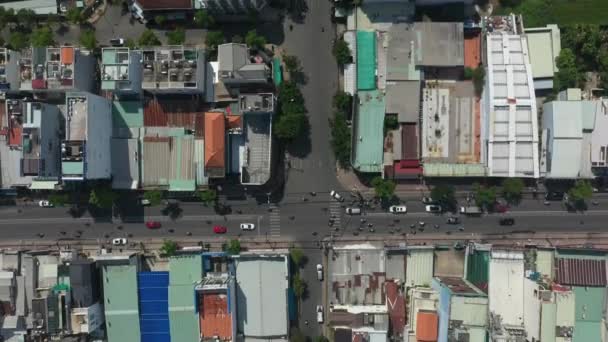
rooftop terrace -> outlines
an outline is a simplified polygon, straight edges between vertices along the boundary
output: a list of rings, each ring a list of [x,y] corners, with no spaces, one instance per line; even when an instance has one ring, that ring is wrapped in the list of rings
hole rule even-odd
[[[197,68],[202,67],[198,65],[198,59],[199,51],[194,48],[190,48],[182,46],[164,46],[149,50],[143,50],[142,54],[143,62],[143,78],[142,87],[145,89],[161,89],[184,88],[197,88]]]

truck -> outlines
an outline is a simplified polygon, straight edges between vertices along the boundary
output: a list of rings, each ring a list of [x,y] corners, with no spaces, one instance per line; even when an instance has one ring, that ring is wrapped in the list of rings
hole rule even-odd
[[[482,211],[480,207],[476,206],[463,206],[460,208],[460,212],[461,214],[470,215],[481,215],[482,213]]]

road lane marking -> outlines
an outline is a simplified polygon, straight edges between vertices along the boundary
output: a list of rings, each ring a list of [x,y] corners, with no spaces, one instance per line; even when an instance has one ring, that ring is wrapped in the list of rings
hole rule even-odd
[[[280,208],[273,203],[270,206],[271,211],[269,215],[269,225],[270,229],[269,229],[271,238],[272,237],[280,237],[281,230],[280,229]]]

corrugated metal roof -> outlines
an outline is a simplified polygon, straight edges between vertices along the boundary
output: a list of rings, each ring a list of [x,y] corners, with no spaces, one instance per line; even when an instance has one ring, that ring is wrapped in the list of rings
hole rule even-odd
[[[376,35],[374,31],[357,31],[357,90],[371,90],[376,89]]]
[[[106,328],[109,341],[116,342],[132,342],[141,340],[139,319],[136,266],[132,265],[107,265],[102,267],[103,271],[104,304],[106,323]]]
[[[416,334],[416,338],[418,342],[433,342],[437,341],[438,333],[438,317],[437,313],[433,312],[428,312],[420,311],[417,313]]]
[[[540,338],[541,341],[556,341],[556,303],[541,303],[541,315]]]
[[[603,328],[603,313],[606,294],[606,288],[593,288],[575,286],[574,289],[576,310],[575,311],[575,321],[574,333],[572,341],[576,342],[581,341],[601,341],[601,332]]]
[[[170,176],[170,163],[166,162],[169,161],[171,156],[170,139],[155,139],[155,141],[145,138],[143,145],[143,155],[144,155],[142,168],[143,180],[143,186],[163,186],[168,185]]]
[[[568,285],[591,286],[607,286],[606,275],[606,264],[605,260],[587,260],[575,259],[559,258],[557,261],[557,274],[556,281],[561,284]]]
[[[145,101],[144,108],[144,126],[158,126],[181,127],[188,129],[195,130],[196,135],[202,136],[202,132],[205,108],[204,104],[197,100],[192,98],[184,99],[178,99],[155,98]]]
[[[385,98],[383,94],[376,90],[372,91],[360,91],[358,95],[359,101],[359,109],[354,118],[353,139],[354,144],[352,155],[352,163],[354,168],[362,172],[380,172],[383,162],[383,134],[385,107]]]
[[[195,283],[201,280],[203,276],[203,264],[201,255],[189,255],[181,256],[171,257],[169,263],[170,275],[169,284],[169,305],[170,325],[171,339],[174,341],[199,341],[199,335],[198,316],[195,309],[196,301],[195,303],[194,289]]]
[[[420,286],[425,285],[430,286],[433,277],[434,249],[410,249],[408,253],[406,261],[406,284],[409,286]]]
[[[180,138],[176,137],[172,138],[171,142],[172,150],[171,148],[170,171],[170,180],[195,180],[194,149],[194,140],[192,136],[185,136]]]
[[[169,262],[170,276],[170,285],[192,285],[202,279],[203,275],[202,256],[200,255],[179,256],[171,257]]]
[[[158,10],[179,9],[192,9],[193,5],[191,0],[136,0],[141,6],[143,10]]]

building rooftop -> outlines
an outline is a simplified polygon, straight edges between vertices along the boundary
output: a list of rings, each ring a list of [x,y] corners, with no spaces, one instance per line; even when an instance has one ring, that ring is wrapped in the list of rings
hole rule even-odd
[[[163,46],[150,49],[143,49],[142,54],[143,68],[142,85],[142,89],[153,90],[192,89],[204,89],[205,81],[202,77],[205,69],[204,60],[204,51],[193,48],[182,46]]]
[[[489,283],[488,287],[489,309],[490,313],[502,317],[502,322],[504,325],[517,326],[522,326],[524,322],[523,318],[524,314],[524,257],[523,252],[517,251],[492,251],[489,266]]]
[[[441,286],[447,287],[451,293],[455,295],[468,296],[479,296],[486,297],[486,294],[477,288],[472,284],[466,280],[460,277],[435,277],[440,282]]]
[[[11,9],[17,12],[20,10],[25,9],[34,11],[34,14],[41,15],[58,14],[58,6],[56,0],[26,0],[24,1],[11,1],[2,3],[2,7],[8,10]]]
[[[419,50],[419,60],[417,60],[417,65],[433,67],[448,66],[464,66],[464,31],[462,22],[414,22],[414,28],[418,36]]]
[[[488,175],[494,177],[539,177],[538,136],[538,129],[536,101],[532,80],[532,72],[528,57],[527,42],[525,36],[506,34],[488,34],[486,41],[488,71],[487,80],[488,85],[484,91],[489,93],[483,112],[481,122],[486,122],[486,127],[481,130],[487,134],[487,147],[483,144],[482,154],[488,165]]]
[[[101,90],[128,90],[134,88],[140,89],[141,84],[137,85],[133,83],[141,83],[141,70],[137,70],[136,75],[130,75],[134,63],[141,68],[140,61],[142,58],[141,51],[135,51],[125,47],[109,47],[102,49],[101,64]]]
[[[603,321],[606,296],[606,287],[583,287],[575,286],[573,289],[575,300],[575,323],[572,341],[601,341],[602,332],[604,328]]]
[[[551,24],[545,27],[533,28],[526,28],[525,33],[527,37],[528,48],[530,56],[530,62],[532,66],[532,70],[533,78],[553,78],[554,73],[558,71],[555,60],[559,55],[561,50],[560,31],[557,25]]]
[[[148,131],[148,136],[144,137],[143,146],[143,161],[142,170],[144,187],[153,186],[168,186],[170,191],[194,191],[196,187],[195,178],[194,150],[195,146],[195,138],[191,135],[185,135],[182,129],[180,134],[177,129],[174,130],[162,130]]]
[[[191,130],[197,139],[204,137],[204,114],[207,107],[205,104],[188,96],[184,97],[173,95],[169,98],[156,96],[152,98],[145,99],[144,104],[144,112],[143,114],[144,126],[149,127],[179,127]]]
[[[105,316],[108,339],[119,342],[131,342],[140,340],[140,332],[136,267],[132,265],[122,265],[120,266],[103,266],[103,287]]]
[[[33,47],[23,50],[19,63],[21,70],[21,90],[68,90],[74,88],[75,63],[77,54],[80,54],[80,50],[76,48],[68,46],[62,47]]]
[[[217,177],[224,177],[226,163],[225,158],[225,150],[226,120],[223,113],[210,112],[205,114],[205,169],[217,169]]]
[[[421,92],[420,87],[420,82],[416,80],[412,81],[386,81],[386,114],[397,114],[399,123],[418,123],[420,115],[420,96]]]
[[[244,154],[241,158],[241,182],[245,184],[263,184],[269,180],[271,171],[271,145],[272,141],[271,134],[271,122],[272,118],[271,114],[247,114],[243,116]]]
[[[270,77],[270,70],[266,64],[255,61],[250,58],[247,46],[244,44],[229,43],[219,45],[218,49],[219,75],[219,79],[224,82],[237,81],[266,83]]]
[[[608,284],[606,274],[606,260],[575,259],[567,258],[557,258],[556,263],[556,281],[560,284],[564,285],[583,286],[599,286],[604,287]]]
[[[356,46],[357,44],[357,88],[359,91],[364,90],[372,90],[376,89],[376,33],[373,31],[357,31]]]
[[[195,307],[196,303],[195,298],[195,285],[202,279],[203,269],[203,260],[201,254],[191,255],[174,256],[169,259],[169,319],[171,339],[175,341],[195,341],[200,339],[199,317]]]
[[[141,159],[140,143],[139,139],[132,139],[112,138],[111,143],[112,171],[112,188],[117,189],[136,189],[139,187],[140,177],[140,163]]]
[[[420,52],[416,45],[417,37],[412,24],[401,23],[392,25],[389,30],[389,36],[387,52],[387,74],[386,76],[387,82],[393,80],[421,80],[420,72],[416,67],[416,54]]]
[[[261,257],[254,255],[242,255],[235,260],[237,287],[237,317],[242,318],[238,320],[238,331],[243,334],[245,338],[264,339],[287,339],[289,318],[288,317],[288,287],[289,283],[288,258],[284,255],[269,255]]]
[[[470,33],[465,33],[464,40],[464,66],[474,69],[480,65],[481,61],[481,34],[478,32],[472,32]]]
[[[590,171],[590,159],[582,160],[590,154],[583,154],[583,116],[581,102],[577,101],[553,101],[543,105],[543,119],[544,123],[543,128],[547,130],[547,150],[542,152],[551,160],[546,160],[547,174],[547,178],[577,178]],[[581,158],[572,158],[577,155]]]
[[[145,10],[160,10],[181,9],[193,9],[193,2],[190,0],[137,0],[137,3]]]
[[[359,91],[358,95],[359,103],[359,109],[354,118],[352,154],[352,163],[354,168],[362,172],[380,172],[383,164],[383,134],[385,107],[385,98],[383,94],[378,91]]]
[[[227,294],[223,293],[206,293],[202,295],[200,306],[200,322],[201,332],[203,339],[226,340],[232,340],[232,321],[233,317],[228,307],[229,303]]]

